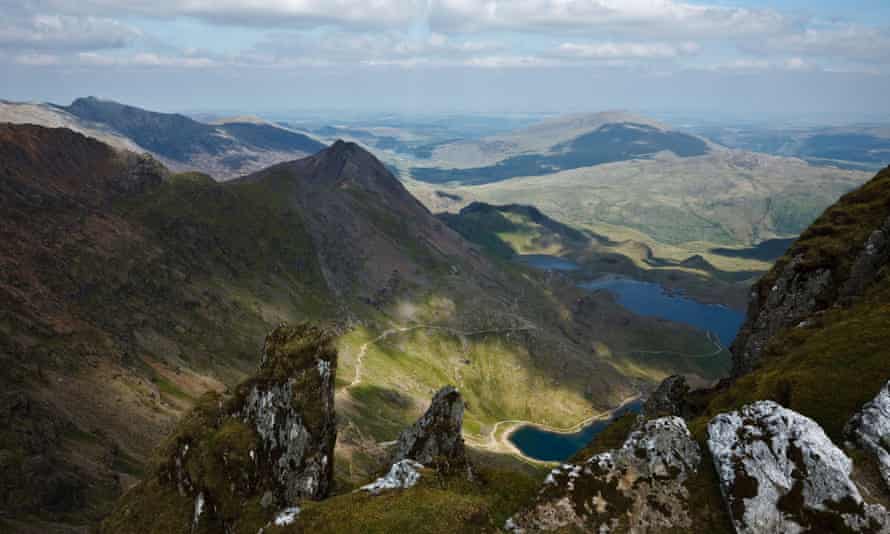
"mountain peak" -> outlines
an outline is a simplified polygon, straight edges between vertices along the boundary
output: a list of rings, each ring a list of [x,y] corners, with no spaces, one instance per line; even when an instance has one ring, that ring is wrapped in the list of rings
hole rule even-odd
[[[329,148],[327,151],[332,154],[348,156],[352,156],[360,154],[374,157],[371,153],[356,143],[355,142],[345,141],[342,139],[337,139]]]
[[[325,169],[324,173],[329,179],[332,172],[339,177],[347,177],[364,181],[374,176],[385,181],[398,181],[381,161],[372,153],[357,143],[338,139],[331,146],[315,155],[314,158],[321,168]]]

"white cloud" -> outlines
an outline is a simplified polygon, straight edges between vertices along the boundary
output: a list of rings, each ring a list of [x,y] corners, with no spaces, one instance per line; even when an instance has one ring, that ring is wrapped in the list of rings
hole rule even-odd
[[[684,3],[671,0],[527,0],[514,2],[494,0],[431,0],[433,4],[430,19],[431,28],[441,31],[456,31],[513,30],[547,32],[555,30],[569,30],[587,32],[607,30],[636,35],[689,38],[725,38],[776,33],[788,27],[789,21],[787,17],[773,10],[753,9]]]
[[[319,34],[308,35],[298,32],[277,33],[271,35],[256,47],[257,53],[285,60],[295,57],[310,57],[321,58],[333,63],[359,63],[369,65],[399,65],[442,64],[481,54],[490,54],[504,50],[504,45],[495,41],[454,39],[443,34],[433,33],[424,37],[413,37],[400,32],[355,32],[330,31]]]
[[[400,27],[409,24],[423,12],[426,0],[31,0],[30,4],[34,10],[72,14],[103,14],[107,16],[127,16],[132,15],[155,18],[192,17],[214,23],[243,26],[274,27],[310,27],[322,25],[337,25],[362,28]]]
[[[549,66],[555,63],[547,59],[529,55],[523,56],[496,55],[494,56],[488,56],[472,57],[465,60],[462,65],[466,66],[480,68],[517,68],[540,67]]]
[[[863,62],[890,63],[890,31],[861,25],[844,23],[803,29],[797,32],[774,36],[745,44],[743,49],[752,53],[765,54],[793,54],[805,57],[814,57],[831,58]]]
[[[204,68],[221,66],[220,62],[212,58],[196,56],[171,56],[152,53],[140,53],[125,55],[110,55],[92,52],[83,52],[76,55],[79,64],[88,66],[117,67],[165,67],[188,68]]]
[[[24,50],[59,50],[64,51],[109,49],[126,47],[141,35],[139,31],[120,22],[105,18],[71,16],[54,14],[50,15],[36,14],[22,17],[6,17],[0,24],[0,48]]]
[[[589,64],[653,68],[658,60],[668,69],[720,62],[715,68],[730,70],[761,69],[790,69],[874,67],[885,70],[890,61],[890,30],[851,24],[801,18],[771,9],[734,7],[677,0],[0,0],[0,49],[10,61],[32,65],[51,65],[63,58],[89,52],[78,63],[100,66],[211,68],[219,66],[277,68],[342,65],[421,67],[426,66],[462,66],[505,68]],[[190,54],[177,49],[185,40],[153,37],[150,31],[174,18],[189,18],[188,27],[198,27],[193,43],[215,49],[216,53]],[[203,43],[209,33],[196,21],[253,28],[245,31],[214,27],[213,43]],[[227,49],[226,31],[233,31],[240,48]],[[146,33],[132,27],[143,23]]]
[[[60,58],[57,56],[49,54],[32,53],[18,54],[13,58],[15,62],[22,65],[35,66],[46,66],[55,65],[60,62]]]
[[[799,57],[791,57],[783,59],[742,58],[712,65],[706,69],[714,71],[737,72],[776,71],[803,71],[824,70],[819,66],[811,62]]]
[[[616,42],[581,43],[562,43],[555,53],[560,56],[594,60],[627,59],[668,59],[697,54],[702,48],[696,43],[690,42],[678,44],[655,43]]]

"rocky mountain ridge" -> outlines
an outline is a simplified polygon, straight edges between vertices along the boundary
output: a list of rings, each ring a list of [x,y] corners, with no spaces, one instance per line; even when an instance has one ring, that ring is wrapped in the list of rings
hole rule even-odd
[[[276,324],[328,319],[337,325],[340,379],[335,385],[339,417],[337,482],[349,488],[368,481],[377,469],[380,444],[396,439],[400,430],[422,415],[430,396],[444,383],[457,383],[468,402],[464,417],[474,446],[484,451],[484,437],[499,419],[569,422],[630,395],[638,384],[614,362],[591,352],[591,323],[601,307],[618,307],[604,298],[576,305],[580,291],[569,285],[557,285],[527,269],[501,265],[429,214],[374,157],[356,145],[340,144],[309,159],[285,164],[242,180],[220,183],[203,174],[170,172],[152,158],[119,151],[71,130],[5,124],[0,127],[0,305],[0,419],[0,461],[5,472],[0,484],[0,525],[11,530],[63,531],[96,523],[120,494],[146,477],[152,451],[204,394],[233,388],[258,368],[258,344]],[[690,342],[694,334],[627,314],[615,319],[679,345]],[[484,493],[478,484],[467,490],[479,500],[515,498]]]
[[[19,124],[29,123],[50,127],[67,127],[121,149],[139,153],[147,152],[170,168],[179,171],[201,171],[222,180],[234,178],[280,162],[307,156],[323,149],[325,145],[306,135],[271,123],[252,120],[234,120],[216,124],[203,123],[181,114],[156,112],[93,97],[77,98],[69,106],[0,102],[0,122]]]

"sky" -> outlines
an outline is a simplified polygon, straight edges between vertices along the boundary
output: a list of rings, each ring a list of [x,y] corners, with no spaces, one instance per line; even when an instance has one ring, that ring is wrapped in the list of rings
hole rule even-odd
[[[80,96],[92,95],[159,110],[236,110],[240,111],[335,110],[418,112],[556,112],[625,109],[745,115],[779,113],[890,113],[890,0],[748,0],[704,2],[661,0],[0,0],[0,99],[65,103]]]

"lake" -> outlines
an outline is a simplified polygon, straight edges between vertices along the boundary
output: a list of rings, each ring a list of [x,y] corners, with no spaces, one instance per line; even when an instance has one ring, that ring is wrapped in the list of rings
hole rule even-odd
[[[675,292],[668,292],[660,284],[640,281],[616,275],[607,275],[594,280],[580,283],[579,287],[592,291],[607,291],[614,295],[620,304],[637,315],[655,317],[689,325],[701,330],[714,333],[724,347],[728,347],[734,339],[744,320],[744,314],[721,305],[705,304]],[[544,461],[564,461],[584,447],[618,417],[629,411],[640,412],[641,400],[624,405],[616,410],[610,418],[594,421],[576,433],[563,434],[528,425],[519,428],[508,438],[525,456]],[[577,271],[581,267],[565,259],[546,255],[527,255],[516,258],[528,265],[544,270]]]
[[[543,461],[553,461],[560,462],[565,461],[587,445],[592,439],[606,428],[617,418],[629,412],[637,413],[641,410],[642,400],[636,400],[626,403],[611,413],[609,418],[594,421],[582,428],[579,432],[567,434],[548,431],[534,426],[526,425],[519,428],[510,435],[509,439],[525,456]]]
[[[638,315],[656,317],[690,325],[704,331],[712,332],[717,335],[724,347],[729,347],[744,321],[745,317],[743,313],[721,305],[705,304],[679,294],[668,292],[658,284],[634,280],[618,276],[610,275],[588,282],[582,282],[579,286],[590,291],[605,290],[615,295],[621,305]]]

